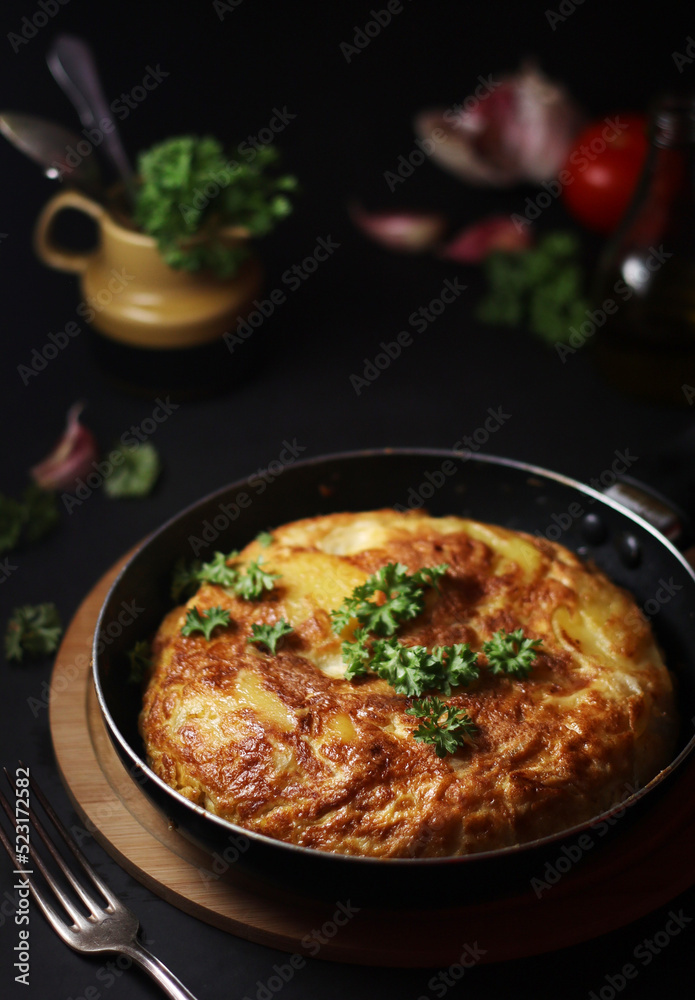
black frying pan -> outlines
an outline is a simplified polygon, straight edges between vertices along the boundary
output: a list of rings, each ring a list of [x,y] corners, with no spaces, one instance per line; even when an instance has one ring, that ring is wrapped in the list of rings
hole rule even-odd
[[[391,449],[326,457],[289,465],[277,475],[240,481],[201,500],[156,531],[127,563],[110,590],[98,621],[94,647],[94,677],[100,705],[113,745],[133,778],[182,833],[212,852],[211,871],[265,886],[310,896],[425,904],[440,896],[443,883],[466,900],[528,887],[528,879],[542,869],[543,859],[596,823],[626,813],[633,821],[656,797],[695,745],[692,720],[695,715],[695,573],[673,545],[658,530],[611,499],[568,478],[513,461],[455,452]],[[431,514],[465,516],[548,537],[593,561],[615,582],[630,590],[650,618],[668,664],[677,676],[682,727],[674,761],[645,787],[589,823],[529,844],[458,858],[400,859],[355,858],[289,845],[240,828],[210,814],[171,789],[147,767],[137,725],[141,691],[127,682],[127,652],[137,640],[151,637],[171,604],[169,593],[172,570],[177,557],[211,556],[215,550],[242,549],[259,531],[299,518],[334,512],[425,505]]]

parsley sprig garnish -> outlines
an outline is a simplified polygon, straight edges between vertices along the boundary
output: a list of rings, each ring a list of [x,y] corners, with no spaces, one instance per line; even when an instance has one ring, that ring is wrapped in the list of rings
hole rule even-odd
[[[258,600],[266,590],[272,590],[279,575],[266,572],[260,565],[263,561],[262,557],[250,562],[244,573],[229,563],[238,558],[239,552],[235,550],[227,554],[217,551],[209,562],[203,563],[198,560],[189,565],[182,559],[178,560],[175,566],[171,589],[172,599],[176,601],[184,600],[193,595],[202,583],[209,583],[230,589],[234,595],[247,600]]]
[[[273,625],[262,624],[264,625],[252,624],[252,635],[247,638],[247,643],[255,643],[265,645],[272,654],[276,653],[278,644],[284,636],[288,635],[294,631],[291,625],[283,619],[281,619]]]
[[[438,757],[442,758],[449,754],[453,753],[478,731],[476,725],[464,710],[442,702],[439,698],[433,696],[420,700],[415,700],[410,708],[406,709],[406,713],[421,718],[421,723],[413,733],[413,737],[420,742],[432,744]]]
[[[55,604],[48,602],[37,605],[26,605],[14,609],[8,621],[5,636],[5,652],[8,660],[22,660],[25,652],[32,656],[41,656],[54,652],[57,648],[63,631],[59,614]]]
[[[572,326],[581,324],[586,318],[587,303],[585,299],[583,287],[585,280],[580,259],[581,245],[574,234],[559,231],[548,233],[533,247],[521,252],[497,251],[488,255],[483,266],[489,291],[478,304],[476,317],[484,323],[517,327],[524,325],[548,343],[553,344],[565,341]]]
[[[212,631],[218,626],[227,626],[230,621],[230,612],[217,606],[208,609],[202,613],[195,607],[187,611],[185,622],[180,633],[185,636],[190,636],[196,631],[202,632],[207,640],[210,640]]]
[[[132,648],[127,652],[130,668],[128,679],[129,683],[137,684],[142,682],[152,668],[152,656],[150,643],[146,640],[141,640],[136,642]]]
[[[490,670],[494,675],[503,673],[515,677],[524,678],[529,675],[536,657],[536,650],[541,644],[541,640],[525,638],[522,628],[509,633],[500,630],[488,641],[483,644],[483,651],[487,657]]]
[[[351,596],[343,601],[340,608],[331,612],[334,633],[338,634],[344,630],[352,619],[356,619],[365,630],[380,636],[392,636],[401,623],[413,619],[424,610],[424,596],[423,591],[426,586],[435,586],[448,568],[447,564],[424,568],[410,575],[407,567],[399,563],[389,563],[374,574],[363,584],[356,587]],[[379,601],[372,600],[380,593],[384,599]]]
[[[13,550],[25,542],[32,543],[39,540],[53,529],[59,521],[59,517],[55,494],[44,490],[34,484],[30,484],[25,490],[20,501],[0,494],[0,553]]]
[[[351,641],[344,641],[341,646],[343,659],[347,666],[345,678],[352,679],[373,673],[389,683],[397,693],[413,698],[431,690],[450,695],[453,688],[465,686],[480,677],[479,655],[467,642],[431,648],[404,645],[394,634],[401,623],[411,619],[424,610],[424,586],[435,586],[448,568],[446,564],[424,568],[411,575],[401,563],[391,563],[379,570],[342,602],[340,609],[331,612],[334,632],[341,633],[355,618],[359,623]],[[465,711],[446,704],[433,694],[407,708],[407,713],[425,719],[412,735],[419,741],[433,744],[439,757],[453,752],[476,731],[475,724]],[[530,672],[541,640],[526,638],[521,627],[510,634],[501,629],[482,647],[491,673],[526,678]]]
[[[279,578],[279,574],[272,574],[261,569],[262,557],[259,556],[257,560],[251,561],[248,565],[244,574],[240,574],[234,584],[231,585],[236,595],[246,600],[256,600],[261,598],[265,590],[273,590],[275,580]]]
[[[211,561],[201,565],[196,575],[199,581],[214,584],[225,587],[234,587],[239,577],[239,572],[235,567],[228,565],[228,561],[238,557],[238,552],[234,551],[226,555],[221,552],[215,552]]]
[[[355,643],[345,642],[342,646],[343,655],[349,665],[345,675],[348,679],[366,674],[371,670],[387,682],[399,693],[408,696],[419,695],[428,690],[436,689],[448,695],[453,687],[463,686],[478,678],[479,670],[476,664],[477,656],[466,643],[435,647],[430,650],[423,646],[406,646],[397,639],[375,639],[371,644],[365,629],[355,631]]]
[[[118,443],[109,455],[113,464],[104,481],[104,491],[110,498],[141,497],[150,495],[161,472],[161,462],[158,453],[150,441],[132,444]]]

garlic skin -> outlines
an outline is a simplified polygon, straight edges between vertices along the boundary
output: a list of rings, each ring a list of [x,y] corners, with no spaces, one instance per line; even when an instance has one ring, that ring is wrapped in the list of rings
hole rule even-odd
[[[414,253],[430,250],[440,242],[447,228],[447,220],[439,213],[424,213],[404,211],[396,212],[367,212],[359,206],[353,205],[350,210],[351,219],[360,230],[375,241],[395,251]]]
[[[532,242],[531,225],[520,230],[508,215],[497,215],[487,217],[474,223],[457,233],[440,251],[439,256],[443,258],[466,264],[478,264],[494,251],[517,252],[528,249]]]
[[[39,487],[46,490],[61,490],[70,491],[76,486],[78,481],[91,471],[98,454],[96,439],[90,430],[80,423],[79,419],[85,404],[79,401],[73,405],[68,412],[65,431],[50,454],[30,470],[30,475]]]
[[[584,123],[584,116],[564,88],[548,79],[533,64],[523,64],[519,72],[500,78],[496,85],[480,98],[469,98],[465,103],[472,106],[467,110],[457,108],[428,110],[419,114],[414,121],[414,128],[419,137],[432,143],[431,159],[460,178],[474,185],[508,187],[523,182],[539,183],[553,178],[563,166],[574,138]]]

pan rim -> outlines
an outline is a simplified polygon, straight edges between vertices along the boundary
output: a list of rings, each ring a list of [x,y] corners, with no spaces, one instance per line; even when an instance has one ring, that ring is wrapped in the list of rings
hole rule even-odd
[[[135,751],[119,729],[106,702],[99,671],[100,654],[97,648],[102,630],[103,619],[112,594],[133,563],[148,545],[197,508],[214,501],[218,497],[248,485],[251,474],[212,491],[182,509],[145,537],[128,558],[110,586],[100,609],[95,628],[92,656],[92,678],[100,710],[110,737],[131,762],[128,772],[134,781],[133,772],[138,770],[175,804],[231,836],[242,837],[277,850],[290,851],[303,857],[322,858],[352,866],[372,865],[415,868],[494,862],[520,854],[532,854],[591,830],[634,805],[670,776],[695,749],[695,734],[672,760],[641,788],[615,803],[589,820],[538,839],[487,851],[442,857],[398,858],[342,854],[294,844],[242,827],[214,814],[188,799],[161,779]],[[291,469],[373,457],[408,456],[447,458],[510,468],[559,483],[596,500],[625,516],[650,534],[676,558],[691,579],[695,583],[695,570],[671,541],[642,517],[612,498],[567,475],[530,463],[480,452],[422,447],[384,447],[323,454],[292,463]],[[284,469],[276,481],[281,481]]]

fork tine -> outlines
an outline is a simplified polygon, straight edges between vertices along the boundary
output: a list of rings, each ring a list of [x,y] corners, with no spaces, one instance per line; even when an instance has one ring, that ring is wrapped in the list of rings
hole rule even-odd
[[[1,824],[0,827],[0,839],[14,866],[16,873],[20,873],[25,879],[36,901],[49,921],[65,942],[69,944],[73,944],[73,932],[67,925],[65,919],[55,909],[33,879],[32,872],[23,870]],[[29,855],[34,863],[39,869],[66,911],[74,921],[76,928],[88,924],[87,919],[75,909],[71,902],[65,895],[47,870],[41,858],[30,844]],[[14,826],[16,821],[9,804],[1,788],[0,790],[0,803]]]
[[[29,775],[30,787],[47,815],[81,866],[85,873],[99,890],[104,898],[114,910],[121,905],[119,899],[103,881],[93,868],[41,790],[33,775]]]

